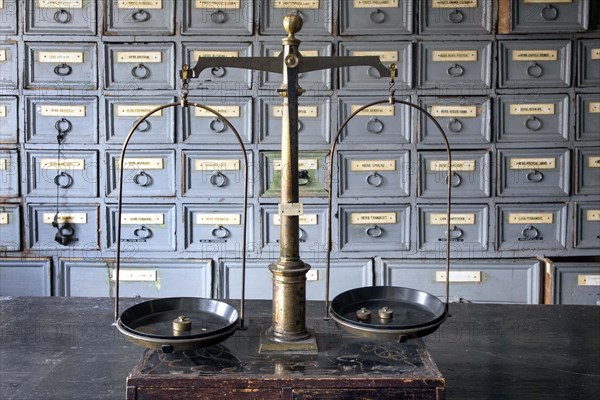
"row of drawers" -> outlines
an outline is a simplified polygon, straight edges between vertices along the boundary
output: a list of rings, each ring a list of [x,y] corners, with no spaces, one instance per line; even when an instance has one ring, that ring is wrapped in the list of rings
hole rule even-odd
[[[300,14],[304,21],[303,35],[323,35],[332,34],[337,26],[341,35],[388,34],[410,34],[416,30],[413,18],[418,13],[419,32],[425,34],[484,34],[493,32],[494,0],[424,0],[417,2],[410,0],[340,0],[338,9],[336,0],[219,0],[215,1],[199,0],[106,0],[101,11],[104,15],[103,32],[108,35],[174,35],[178,20],[183,35],[251,35],[254,31],[254,5],[258,8],[259,33],[264,34],[282,34],[281,22],[284,16],[290,13]],[[97,12],[95,0],[26,0],[21,2],[20,13],[25,16],[24,34],[95,35],[97,30]],[[575,32],[588,30],[590,15],[590,0],[552,1],[511,0],[511,32]],[[4,0],[0,5],[0,17],[5,24],[0,34],[15,34],[17,30],[17,0]]]
[[[175,43],[103,43],[103,55],[99,57],[97,43],[66,43],[24,42],[25,71],[23,88],[28,89],[63,89],[96,90],[99,86],[98,65],[105,65],[103,88],[108,90],[129,91],[140,89],[174,90],[180,66],[175,60],[183,58],[183,62],[195,65],[197,59],[203,57],[248,57],[254,52],[252,43],[183,42],[179,51]],[[394,63],[398,66],[397,88],[402,89],[417,87],[423,89],[485,89],[493,87],[493,44],[489,41],[464,41],[449,43],[444,41],[406,42],[364,42],[349,41],[340,43],[336,54],[347,56],[378,55],[386,65]],[[552,40],[502,40],[497,42],[498,62],[498,88],[546,87],[569,88],[575,81],[580,87],[600,85],[600,40],[578,39],[577,81],[574,78],[572,40],[556,39]],[[190,88],[214,91],[217,95],[223,90],[249,90],[253,85],[251,71],[218,67],[203,71],[197,79],[192,80]],[[381,78],[373,67],[349,67],[340,69],[339,89],[358,90],[386,89],[390,78]],[[19,57],[16,44],[5,43],[0,46],[0,85],[8,89],[18,87],[17,61]],[[333,90],[331,71],[307,72],[300,77],[300,84],[305,90],[318,91]],[[333,43],[312,42],[300,48],[305,56],[330,56],[333,52]],[[276,89],[281,77],[272,73],[262,73],[258,84],[260,89]],[[281,51],[281,44],[274,42],[261,44],[256,55],[275,56]]]
[[[600,94],[578,94],[574,100],[568,94],[554,94],[540,95],[514,94],[497,96],[493,101],[490,97],[444,97],[422,96],[417,99],[419,105],[429,110],[445,130],[451,145],[520,142],[568,142],[571,138],[571,107],[577,110],[575,140],[600,141]],[[99,142],[99,105],[96,97],[24,97],[26,122],[23,142],[35,144],[55,144],[59,135],[63,144],[90,144]],[[339,140],[341,144],[407,144],[413,142],[428,144],[441,144],[441,137],[434,124],[423,115],[418,115],[418,124],[411,124],[416,113],[406,106],[382,104],[372,107],[355,116],[346,127]],[[183,109],[179,125],[179,108],[169,107],[155,114],[141,124],[132,139],[131,144],[173,143],[237,145],[237,141],[230,128],[219,118],[205,110],[195,107]],[[280,98],[193,98],[189,100],[211,107],[226,117],[239,133],[246,144],[254,142],[254,121],[258,120],[258,144],[280,144],[281,136],[282,107]],[[300,145],[327,145],[331,142],[332,126],[340,125],[356,108],[380,98],[362,97],[340,97],[335,105],[329,97],[301,98],[299,125]],[[160,105],[175,102],[173,97],[144,96],[123,99],[107,97],[103,106],[105,126],[104,140],[107,144],[122,145],[127,134],[138,119]],[[19,130],[17,97],[0,95],[0,143],[17,143]],[[495,123],[496,136],[492,139],[492,119]],[[176,128],[182,124],[180,139]],[[398,97],[409,101],[410,97]]]
[[[572,244],[574,248],[591,249],[600,247],[600,203],[579,202],[574,204],[573,216],[568,218],[568,207],[565,203],[515,204],[501,204],[496,207],[494,224],[487,205],[460,204],[453,207],[450,236],[452,249],[455,253],[473,256],[474,252],[491,250],[532,252],[547,249],[563,249],[567,247],[567,221],[573,218],[575,222]],[[239,254],[243,240],[243,217],[241,205],[189,204],[180,205],[156,203],[152,204],[125,204],[121,218],[123,250],[127,257],[135,257],[146,252],[178,250],[177,236],[182,237],[179,249],[186,251],[202,251],[205,257],[221,254]],[[333,251],[337,258],[338,252],[415,251],[443,255],[446,241],[446,205],[420,204],[414,209],[408,204],[391,204],[381,205],[349,204],[339,205],[333,222],[334,242],[340,246]],[[62,204],[57,215],[55,206],[48,204],[29,204],[27,208],[27,248],[42,251],[74,249],[92,252],[101,248],[101,241],[112,251],[116,246],[117,205],[107,205],[103,213],[106,229],[99,230],[100,206],[95,204]],[[249,205],[247,237],[248,251],[254,255],[260,252],[276,256],[280,232],[280,219],[276,205],[261,205],[256,216]],[[326,242],[327,208],[323,205],[306,205],[300,221],[300,240],[303,256],[322,253]],[[19,204],[0,204],[0,250],[20,251],[21,211]],[[412,239],[411,226],[416,226],[416,237]],[[257,238],[253,228],[260,225]]]

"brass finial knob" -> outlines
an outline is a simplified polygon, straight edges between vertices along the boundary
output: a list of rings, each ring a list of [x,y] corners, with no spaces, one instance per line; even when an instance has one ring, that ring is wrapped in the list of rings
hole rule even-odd
[[[301,30],[303,25],[303,21],[301,16],[296,14],[285,15],[283,22],[284,29],[289,35],[293,36]]]

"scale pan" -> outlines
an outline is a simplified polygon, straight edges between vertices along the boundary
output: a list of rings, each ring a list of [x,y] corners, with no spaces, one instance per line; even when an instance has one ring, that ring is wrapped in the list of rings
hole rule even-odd
[[[221,342],[233,334],[238,326],[238,312],[231,305],[211,299],[197,298],[177,297],[175,298],[165,298],[146,301],[131,307],[123,312],[117,322],[117,328],[122,333],[133,343],[148,348],[160,349],[167,353],[175,351],[182,351],[211,346]],[[175,320],[180,321],[175,331]],[[186,317],[182,321],[181,317]]]
[[[436,297],[425,292],[403,287],[380,286],[353,289],[342,293],[335,297],[331,303],[329,311],[331,317],[340,328],[354,335],[383,340],[398,340],[421,337],[434,332],[445,320],[447,316],[445,304]]]

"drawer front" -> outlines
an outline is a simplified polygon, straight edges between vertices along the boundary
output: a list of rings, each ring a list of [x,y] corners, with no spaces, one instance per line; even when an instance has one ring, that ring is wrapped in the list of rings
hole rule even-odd
[[[450,302],[457,302],[508,303],[539,304],[540,300],[540,263],[536,260],[459,260],[452,262],[450,274]],[[411,261],[389,260],[383,259],[383,284],[413,288],[424,291],[436,296],[445,302],[445,265],[444,260],[425,260]]]
[[[340,19],[340,35],[347,35],[398,34],[409,34],[413,32],[413,23],[414,7],[412,1],[392,0],[377,0],[373,1],[353,0],[340,1],[339,7]]]
[[[448,138],[450,144],[491,143],[491,100],[487,97],[422,97],[419,104],[433,115],[443,128]],[[419,142],[430,144],[440,144],[443,140],[439,131],[432,121],[420,112],[419,119],[420,123]]]
[[[182,110],[183,117],[183,141],[186,143],[194,143],[228,145],[235,145],[236,149],[240,148],[238,142],[233,132],[220,118],[204,109],[193,107],[189,107]],[[223,97],[218,97],[212,98],[208,97],[203,99],[190,98],[190,101],[206,106],[218,112],[228,119],[238,132],[243,142],[247,144],[252,142],[253,134],[253,102],[252,98],[242,97],[229,98]]]
[[[0,88],[15,89],[18,87],[18,70],[17,63],[18,58],[17,45],[15,44],[0,44]]]
[[[216,255],[220,252],[233,251],[240,251],[243,243],[243,205],[185,204],[183,208],[185,227],[185,249],[189,251],[202,251],[206,254]],[[253,207],[249,206],[247,212],[247,234],[246,241],[251,247],[254,240]]]
[[[360,112],[347,124],[340,137],[340,143],[345,144],[403,144],[410,143],[412,138],[411,119],[411,108],[400,105],[380,104],[368,108]],[[374,101],[380,100],[382,98],[356,97],[346,97],[338,99],[339,117],[338,122],[339,126],[354,112],[361,107]],[[399,97],[399,99],[409,101],[409,97]]]
[[[56,211],[56,205],[46,204],[29,204],[28,209],[28,247],[35,250],[63,250],[68,249],[89,251],[99,249],[99,206],[94,204],[77,205],[73,204],[60,204],[58,217]],[[57,227],[52,226],[56,219]]]
[[[577,140],[587,140],[600,141],[600,131],[598,128],[600,125],[600,95],[596,94],[582,94],[577,96],[577,108],[579,111],[577,114]]]
[[[91,90],[97,89],[97,71],[98,65],[96,43],[64,43],[58,44],[25,42],[25,61],[26,69],[24,85],[26,89],[68,89]]]
[[[18,32],[17,7],[17,0],[3,0],[0,4],[0,20],[2,23],[0,26],[0,35],[16,35]]]
[[[490,155],[488,151],[471,150],[473,151],[454,151],[452,157],[452,169],[451,183],[453,188],[452,196],[461,198],[490,197],[490,174],[491,170]],[[445,198],[447,194],[447,183],[448,165],[446,152],[432,151],[430,152],[419,152],[419,180],[418,195],[422,197],[434,197]]]
[[[26,0],[25,9],[25,33],[34,34],[73,35],[96,35],[96,0]]]
[[[159,97],[146,96],[142,97],[129,97],[126,99],[121,99],[107,98],[105,107],[107,126],[105,139],[107,143],[122,145],[126,137],[132,128],[141,117],[161,105],[172,103],[176,100],[172,97]],[[169,107],[155,113],[144,121],[137,129],[131,139],[130,144],[166,143],[167,144],[175,142],[175,107]]]
[[[576,149],[577,164],[576,175],[576,194],[581,194],[598,195],[600,192],[600,147],[594,147],[592,148],[582,148]]]
[[[238,68],[213,67],[202,71],[198,77],[190,81],[190,89],[207,89],[206,95],[220,95],[222,90],[232,90],[239,91],[243,89],[247,90],[252,88],[252,71]],[[206,57],[248,57],[252,56],[252,44],[248,42],[225,43],[193,42],[185,42],[182,44],[184,61],[191,66],[195,66],[199,58]]]
[[[557,141],[564,142],[569,140],[569,108],[570,100],[568,95],[551,95],[533,96],[506,95],[497,97],[496,118],[498,122],[497,137],[498,142],[546,142]]]
[[[50,259],[34,259],[36,260],[4,258],[0,260],[0,296],[51,296],[51,264]]]
[[[123,251],[134,256],[139,251],[176,251],[176,209],[174,204],[125,204],[122,209],[121,222],[122,230],[121,239]],[[116,249],[118,210],[116,205],[107,205],[106,213],[107,217],[107,243],[109,249]]]
[[[451,248],[457,251],[469,249],[486,250],[488,246],[488,232],[489,214],[488,207],[484,205],[455,205],[452,206],[450,236]],[[443,251],[445,247],[447,226],[447,210],[445,205],[420,205],[418,208],[418,217],[419,249],[429,251]]]
[[[326,171],[329,160],[329,156],[324,152],[317,152],[299,151],[299,197],[327,197],[325,178],[326,180]],[[261,161],[260,159],[261,175],[263,179],[261,197],[280,197],[281,184],[282,178],[282,169],[287,167],[282,165],[280,152],[269,151],[260,153]]]
[[[571,83],[572,70],[571,65],[571,40],[513,40],[499,42],[499,86],[504,88],[543,87],[569,87]]]
[[[525,205],[497,205],[497,245],[499,250],[536,252],[541,249],[564,249],[566,245],[566,230],[567,208],[566,204],[529,204]]]
[[[183,150],[183,196],[195,197],[212,198],[219,201],[223,201],[228,198],[242,198],[244,194],[244,158],[240,151],[203,151]],[[248,196],[253,196],[253,161],[252,152],[247,153],[249,168]]]
[[[599,305],[600,305],[600,267],[598,263],[557,263],[554,274],[554,304]]]
[[[316,97],[304,98],[300,98],[298,131],[299,135],[299,145],[314,144],[327,145],[330,140],[331,102],[330,98],[314,98]],[[283,107],[280,99],[263,99],[259,99],[260,109],[260,136],[260,143],[265,144],[277,144],[281,143],[282,122],[282,115]]]
[[[345,259],[341,262],[332,260],[330,271],[330,299],[345,291],[359,287],[371,286],[373,282],[372,260],[359,260]],[[247,279],[246,286],[246,299],[272,299],[272,274],[268,268],[269,262],[248,262],[246,266]],[[236,299],[241,297],[241,273],[242,265],[240,260],[228,260],[220,259],[219,264],[218,295],[219,299]],[[324,261],[318,261],[304,260],[311,266],[306,283],[306,300],[325,300],[325,287],[326,265]]]
[[[409,89],[413,87],[412,76],[412,44],[408,42],[371,42],[367,43],[355,42],[341,42],[339,46],[339,54],[343,56],[378,56],[383,64],[389,67],[393,62],[397,67],[396,87],[399,89]],[[368,90],[387,89],[389,86],[389,78],[383,78],[375,68],[371,67],[358,66],[352,67],[341,68],[339,72],[339,88],[351,90]]]
[[[187,35],[249,35],[253,34],[254,16],[253,0],[237,0],[224,2],[220,0],[195,0],[182,3],[183,11],[183,15],[182,34]]]
[[[20,240],[21,236],[21,215],[20,204],[1,203],[0,206],[0,251],[21,251],[21,245]]]
[[[340,223],[340,250],[345,251],[371,251],[376,250],[387,251],[409,250],[410,246],[410,205],[401,204],[397,205],[341,205],[339,211]]]
[[[104,4],[106,8],[105,34],[116,35],[170,35],[174,34],[175,20],[175,2],[166,0],[110,0]]]
[[[563,32],[571,32],[584,31],[588,29],[589,19],[589,0],[553,1],[548,1],[544,2],[528,0],[511,0],[511,31],[516,32],[546,32],[550,33]]]
[[[147,196],[175,196],[176,192],[175,185],[175,155],[174,151],[166,150],[149,150],[145,151],[128,151],[125,160],[123,186],[123,195],[126,196],[142,197]],[[118,192],[119,176],[119,167],[120,151],[108,151],[105,158],[106,168],[108,172],[106,194],[109,196],[117,196]]]
[[[536,149],[514,150],[498,150],[498,160],[500,176],[498,180],[498,196],[529,196],[533,194],[537,196],[566,196],[570,194],[570,154],[568,149]]]
[[[434,88],[467,90],[491,87],[491,63],[492,47],[490,42],[453,42],[451,46],[446,42],[428,42],[419,44],[419,49],[421,68],[419,75],[419,88]]]
[[[175,89],[174,69],[175,51],[173,43],[149,43],[147,44],[107,44],[105,48],[106,65],[105,88],[113,90],[160,89]]]
[[[172,297],[194,297],[211,298],[211,278],[212,266],[210,260],[170,260],[141,260],[122,262],[120,268],[119,281],[119,297],[128,297],[157,298]],[[74,297],[114,297],[116,285],[115,259],[89,261],[80,259],[59,259],[59,288],[61,296]]]
[[[0,144],[11,143],[18,143],[18,101],[17,97],[7,96],[0,96],[0,125],[3,127],[0,130]]]
[[[600,246],[600,203],[596,202],[597,203],[576,203],[575,210],[575,240],[574,247],[579,248],[587,248],[598,249]]]
[[[3,185],[0,185],[0,197],[18,197],[20,192],[19,189],[19,155],[17,150],[6,150],[0,149],[0,181]]]
[[[486,34],[491,32],[493,20],[492,0],[468,0],[464,1],[448,0],[421,0],[420,20],[421,33],[430,34],[438,33],[441,34]]]
[[[333,8],[334,0],[261,0],[259,4],[260,16],[260,34],[283,34],[282,22],[284,17],[289,14],[296,14],[301,16],[303,20],[303,27],[301,33],[304,35],[328,35],[334,33],[332,28],[334,15]]]
[[[404,197],[410,195],[410,155],[408,150],[395,151],[368,152],[354,151],[343,151],[339,153],[339,197]]]
[[[323,91],[332,90],[332,84],[331,80],[332,72],[331,68],[323,70],[303,73],[299,73],[299,84],[301,88],[307,91]],[[324,42],[312,42],[301,45],[301,54],[305,57],[315,57],[319,56],[324,57],[332,55],[332,44]],[[260,89],[269,90],[271,94],[281,86],[282,75],[268,72],[260,72]],[[261,55],[267,57],[277,57],[281,53],[282,47],[281,42],[276,42],[272,43],[261,43]]]
[[[578,82],[579,86],[596,86],[600,85],[600,44],[598,40],[579,40],[579,47],[578,59],[579,65],[579,80]]]
[[[29,172],[27,176],[27,195],[32,196],[46,196],[50,197],[58,195],[65,198],[74,197],[98,197],[98,153],[94,151],[75,151],[67,150],[61,151],[60,161],[55,152],[41,150],[41,151],[27,151],[27,167]]]
[[[98,106],[96,97],[67,98],[63,97],[49,98],[41,98],[35,97],[26,98],[26,114],[28,118],[27,122],[25,139],[27,143],[56,144],[60,137],[62,144],[87,144],[98,143]]]

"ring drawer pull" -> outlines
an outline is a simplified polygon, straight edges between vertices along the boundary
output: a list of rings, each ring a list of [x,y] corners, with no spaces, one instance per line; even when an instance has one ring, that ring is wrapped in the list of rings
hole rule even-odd
[[[305,238],[306,234],[305,230],[303,228],[299,228],[299,239],[302,240]]]
[[[540,14],[543,19],[547,21],[551,21],[556,20],[559,14],[559,12],[557,8],[550,4],[548,4],[541,10]]]
[[[211,176],[209,179],[209,181],[213,187],[222,187],[226,186],[227,182],[227,177],[220,171],[215,171]]]
[[[385,18],[385,13],[379,9],[377,9],[372,12],[371,12],[369,16],[370,20],[374,23],[380,24],[384,22]]]
[[[297,9],[291,14],[296,15],[300,17],[304,20],[306,21],[306,17],[305,19],[304,15],[301,10]]]
[[[451,186],[454,187],[458,187],[460,186],[462,182],[462,178],[458,173],[454,172],[452,172]],[[448,182],[448,178],[446,175],[445,179],[446,185]]]
[[[72,16],[68,11],[64,9],[60,9],[54,13],[53,18],[57,23],[60,23],[65,24],[71,22],[72,18]]]
[[[224,23],[226,18],[225,14],[222,10],[218,10],[211,13],[210,18],[213,23],[220,24]]]
[[[54,73],[59,76],[67,76],[71,74],[72,72],[72,67],[65,63],[61,63],[63,64],[57,65],[54,69]]]
[[[464,75],[465,71],[463,67],[461,65],[457,64],[452,64],[447,70],[447,74],[452,77],[459,77]]]
[[[367,75],[372,78],[379,79],[381,78],[381,76],[376,68],[372,67],[369,67],[367,70]]]
[[[217,133],[221,133],[225,131],[227,126],[226,125],[222,120],[218,118],[213,118],[215,119],[212,119],[209,125],[209,127],[213,132]]]
[[[60,227],[58,227],[58,224],[53,223],[53,227],[57,228],[57,232],[55,236],[55,241],[64,246],[68,245],[71,241],[73,236],[74,236],[75,232],[74,228],[68,223],[64,224]]]
[[[143,225],[139,227],[135,228],[133,232],[134,236],[135,236],[141,239],[146,239],[150,238],[153,234],[151,230]]]
[[[304,127],[304,125],[299,119],[298,121],[298,132],[302,131]]]
[[[526,179],[531,182],[537,183],[542,181],[544,178],[544,177],[543,173],[537,170],[530,170],[526,175]]]
[[[531,62],[526,71],[527,75],[533,78],[540,78],[543,74],[543,67],[539,64],[536,62]]]
[[[55,125],[54,126],[58,133],[61,134],[65,134],[71,131],[72,129],[72,123],[67,119],[63,117],[56,121]]]
[[[212,68],[211,69],[211,75],[216,78],[220,78],[226,75],[226,69],[222,67],[214,67]]]
[[[132,14],[132,19],[137,22],[145,22],[149,20],[150,18],[150,14],[146,11],[142,9],[139,9]]]
[[[59,174],[54,177],[54,182],[58,187],[62,189],[66,189],[72,186],[74,182],[74,180],[72,176],[67,173],[63,171],[62,170]]]
[[[368,185],[372,186],[377,187],[381,186],[383,179],[381,175],[376,172],[372,172],[366,177],[366,181]]]
[[[365,233],[368,236],[372,238],[379,238],[383,233],[383,229],[376,225],[371,225],[370,227],[366,228]]]
[[[464,236],[464,231],[460,228],[456,226],[452,226],[450,230],[450,236],[449,234],[450,239],[458,239]],[[449,236],[448,235],[448,231],[445,231],[445,237]]]
[[[448,21],[456,24],[461,23],[464,19],[464,15],[460,10],[456,9],[455,9],[449,13],[448,16]]]
[[[230,231],[226,228],[221,225],[217,227],[212,229],[211,232],[211,236],[216,237],[220,239],[222,239],[226,238],[230,236]]]
[[[149,186],[152,182],[152,178],[150,175],[143,171],[142,171],[133,176],[133,181],[134,183],[140,186],[145,187]]]
[[[308,170],[301,170],[299,171],[298,180],[298,185],[300,186],[304,186],[308,184],[310,180],[310,178]]]
[[[537,131],[541,129],[543,125],[542,121],[538,118],[535,116],[530,116],[525,122],[525,127],[531,131]]]
[[[138,127],[137,130],[140,132],[146,132],[150,130],[151,128],[151,124],[148,120],[144,120]],[[133,125],[135,125],[137,122],[138,121],[134,121]]]
[[[522,231],[522,238],[529,239],[533,239],[538,238],[540,233],[536,228],[531,225],[527,225]]]
[[[144,64],[140,63],[132,68],[131,73],[132,76],[137,79],[147,79],[150,74],[150,70]]]
[[[374,134],[378,134],[382,132],[384,129],[384,125],[382,121],[375,117],[373,117],[367,122],[366,127],[367,131]]]
[[[463,129],[463,125],[461,121],[455,118],[454,118],[450,120],[447,125],[448,130],[452,132],[457,133],[461,132]]]

